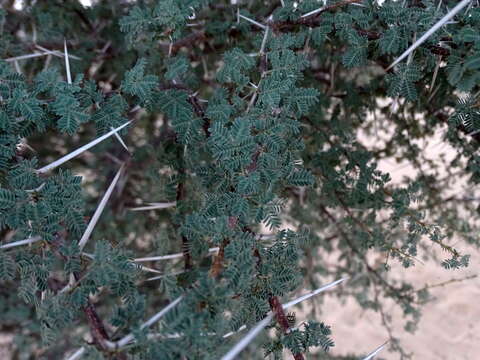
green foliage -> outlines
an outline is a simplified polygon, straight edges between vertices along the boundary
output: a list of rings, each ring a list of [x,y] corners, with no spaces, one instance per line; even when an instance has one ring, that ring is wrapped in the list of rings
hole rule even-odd
[[[13,259],[7,254],[0,253],[0,279],[3,280],[10,280],[14,278],[16,267],[16,265]]]
[[[249,78],[245,73],[253,67],[255,63],[254,59],[245,54],[241,49],[235,48],[230,50],[224,54],[224,63],[221,69],[217,73],[217,77],[220,82],[229,83],[234,83],[239,86],[243,86],[248,82]]]
[[[410,101],[413,101],[417,99],[418,95],[415,85],[415,82],[421,78],[421,74],[417,66],[413,65],[415,64],[406,65],[401,64],[396,74],[388,76],[389,85],[388,94],[393,97],[394,96],[401,96]]]
[[[55,100],[52,104],[52,108],[56,115],[60,117],[58,120],[58,127],[60,130],[69,134],[74,134],[77,130],[79,125],[83,122],[88,121],[89,117],[81,110],[79,101],[78,101],[71,92],[69,95],[68,90],[65,93],[59,94]]]
[[[78,344],[85,359],[157,359],[220,359],[243,335],[243,324],[250,328],[273,310],[272,331],[263,333],[238,358],[255,359],[317,353],[320,359],[341,359],[328,353],[336,333],[321,321],[321,312],[308,310],[284,315],[275,307],[341,276],[351,277],[333,296],[354,299],[360,306],[384,313],[385,300],[402,310],[408,331],[414,331],[428,296],[390,272],[390,262],[397,261],[408,271],[418,260],[439,262],[444,269],[460,272],[472,262],[464,244],[479,245],[475,185],[480,183],[480,157],[478,153],[480,70],[480,9],[474,4],[458,14],[391,70],[387,67],[458,2],[454,1],[364,1],[360,6],[333,0],[321,11],[302,17],[320,6],[317,0],[265,2],[257,1],[149,0],[141,1],[95,1],[88,9],[77,2],[26,1],[19,11],[9,1],[0,12],[0,180],[0,313],[0,330],[15,333],[15,357],[39,355],[54,359],[72,354]],[[47,173],[37,170],[129,121],[130,126]],[[439,166],[419,145],[434,138],[448,142],[456,152]],[[385,172],[382,164],[393,160],[411,165],[407,179]],[[68,44],[70,71],[76,77],[72,84],[65,82],[64,38]],[[122,164],[122,172],[106,203],[100,200]],[[181,295],[181,302],[160,318],[154,315]],[[460,178],[469,183],[471,194],[457,194]],[[132,341],[113,351],[112,344],[131,334]],[[392,337],[392,349],[406,357],[400,342]],[[369,261],[375,253],[386,261],[379,266]],[[338,261],[327,265],[324,260],[334,252]],[[321,303],[313,298],[308,300],[316,310]],[[94,232],[84,238],[88,223]],[[383,317],[384,325],[391,326],[391,318]]]
[[[201,136],[202,120],[195,116],[191,105],[188,101],[188,96],[184,91],[178,90],[167,90],[157,94],[160,109],[171,121],[173,127],[178,136],[178,140],[183,143],[186,144],[193,142]]]
[[[354,32],[348,32],[348,38],[349,48],[342,58],[342,63],[348,68],[356,66],[360,66],[365,65],[367,58],[367,52],[368,42],[366,38],[359,35]]]
[[[122,81],[121,88],[125,93],[132,95],[137,96],[142,103],[144,104],[152,99],[153,90],[157,87],[158,83],[158,78],[153,75],[145,75],[144,72],[145,72],[146,60],[144,59],[140,59],[133,68],[125,73],[125,79]]]

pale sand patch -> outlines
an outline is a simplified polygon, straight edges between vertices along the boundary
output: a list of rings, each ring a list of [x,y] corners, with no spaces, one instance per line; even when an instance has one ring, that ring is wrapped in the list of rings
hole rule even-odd
[[[386,310],[392,317],[392,328],[394,336],[399,338],[405,350],[414,353],[413,359],[434,360],[474,360],[479,359],[480,343],[480,306],[478,302],[480,298],[480,279],[478,278],[431,289],[430,294],[436,299],[423,306],[422,315],[417,331],[413,334],[406,332],[403,327],[405,323],[400,308],[387,306]],[[388,339],[388,333],[381,323],[380,315],[371,310],[363,310],[354,300],[348,300],[344,307],[336,298],[328,297],[322,307],[321,321],[332,326],[335,343],[332,353],[336,355],[361,352],[368,353]],[[480,266],[477,255],[478,249],[470,248],[465,251],[472,254],[472,262],[468,269],[453,271],[444,269],[437,263],[430,261],[409,269],[401,269],[399,265],[392,264],[392,270],[403,279],[412,283],[416,290],[428,284],[440,283],[455,278],[461,278],[480,273]],[[380,358],[391,360],[399,358],[398,354],[382,351]]]
[[[430,293],[435,299],[424,306],[417,331],[413,334],[406,332],[403,327],[405,323],[401,311],[398,307],[387,306],[386,310],[392,317],[392,325],[393,335],[400,339],[402,345],[407,352],[414,352],[413,359],[432,360],[480,360],[480,278],[477,278],[430,289]],[[365,311],[351,298],[343,305],[335,298],[329,296],[321,307],[322,313],[318,318],[331,326],[336,345],[331,353],[336,355],[361,352],[368,353],[388,339],[388,333],[381,323],[380,314],[371,310]],[[403,269],[400,264],[390,261],[391,271],[397,279],[411,283],[415,289],[447,281],[453,278],[458,279],[480,274],[480,265],[477,248],[460,242],[454,246],[463,254],[471,254],[470,265],[467,269],[457,270],[446,270],[440,266],[441,259],[448,258],[448,254],[442,253],[436,245],[431,248],[438,256],[440,260],[426,261],[424,265],[417,263],[413,268]],[[419,144],[426,155],[441,167],[445,167],[457,151],[441,139],[445,130],[437,132],[433,138]],[[415,177],[412,166],[395,164],[389,161],[381,161],[378,168],[391,174],[393,182],[400,182],[403,176]],[[470,195],[465,184],[465,179],[459,178],[454,188],[447,193],[457,193],[459,197]],[[399,354],[382,351],[378,358],[389,360],[399,359]],[[371,144],[373,139],[366,142]]]
[[[10,359],[11,357],[11,348],[13,339],[13,335],[6,333],[0,333],[0,359],[5,360]]]

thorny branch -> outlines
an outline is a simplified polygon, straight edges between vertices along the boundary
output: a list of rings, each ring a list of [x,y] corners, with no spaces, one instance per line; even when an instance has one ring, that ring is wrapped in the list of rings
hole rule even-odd
[[[335,218],[328,210],[324,205],[320,205],[320,209],[333,223],[336,226],[338,231],[349,247],[361,260],[368,271],[372,274],[388,289],[392,296],[396,297],[399,300],[407,304],[413,301],[413,298],[409,295],[398,289],[385,280],[378,272],[369,265],[367,260],[363,254],[359,251],[350,238],[346,233],[340,226]]]
[[[95,306],[91,300],[87,298],[87,303],[82,309],[85,314],[87,321],[89,325],[90,331],[93,341],[97,347],[106,352],[108,349],[105,344],[105,342],[111,340],[107,332],[104,324],[102,320],[98,314]],[[63,236],[59,234],[56,238],[56,241],[50,243],[50,244],[55,255],[60,258],[64,261],[70,260],[58,250],[61,247],[65,240]],[[58,284],[53,279],[48,283],[53,288],[57,288]],[[76,282],[80,279],[80,274],[74,271],[73,276]],[[125,359],[124,356],[120,356],[119,359]]]

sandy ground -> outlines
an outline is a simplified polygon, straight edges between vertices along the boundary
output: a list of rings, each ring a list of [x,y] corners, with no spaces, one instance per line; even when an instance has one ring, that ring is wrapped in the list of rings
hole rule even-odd
[[[432,288],[430,292],[434,299],[423,307],[422,316],[417,331],[413,334],[407,332],[403,329],[404,321],[401,313],[398,309],[392,308],[387,310],[393,321],[393,335],[399,338],[405,350],[414,353],[413,359],[432,360],[475,360],[480,359],[480,304],[480,282],[479,277],[461,282],[450,284],[443,287]],[[334,339],[336,344],[331,354],[344,355],[361,352],[368,353],[383,343],[388,339],[388,333],[381,323],[380,315],[370,310],[365,311],[352,301],[347,302],[346,306],[341,306],[336,299],[327,299],[322,307],[324,315],[321,320],[332,326]],[[422,288],[426,284],[436,284],[455,278],[461,278],[480,273],[480,267],[477,256],[478,250],[472,248],[464,250],[473,255],[469,269],[453,271],[444,269],[437,263],[432,262],[418,265],[409,269],[399,269],[402,273],[404,279],[410,281],[416,289]],[[389,359],[400,359],[398,354],[383,350],[378,358]]]
[[[393,335],[399,339],[405,350],[414,354],[412,359],[433,360],[476,360],[480,358],[480,277],[439,287],[429,290],[434,300],[424,306],[417,331],[413,335],[403,330],[404,322],[400,309],[391,308],[387,315],[392,315],[393,325]],[[341,306],[336,299],[328,299],[322,307],[325,316],[321,320],[332,325],[336,345],[331,354],[368,353],[388,340],[388,333],[381,323],[380,315],[370,310],[365,311],[352,301],[347,302],[346,306]],[[462,253],[471,255],[470,266],[466,269],[452,271],[443,269],[437,261],[427,261],[424,265],[417,263],[413,268],[405,269],[391,261],[392,272],[413,285],[416,290],[428,285],[438,284],[453,279],[459,279],[474,275],[480,274],[479,250],[471,246],[460,243],[455,246]],[[436,160],[441,166],[445,166],[456,152],[441,139],[442,132],[438,132],[435,138],[421,145],[428,157]],[[412,168],[405,164],[396,164],[386,161],[379,164],[381,170],[390,173],[394,182],[400,181],[403,176],[412,175]],[[377,358],[392,360],[399,359],[399,355],[383,350]],[[464,182],[458,181],[455,191],[465,195]],[[437,250],[441,259],[446,258]]]
[[[13,338],[10,334],[0,333],[0,359],[2,360],[6,360],[10,358],[11,351],[10,353],[11,346],[11,343],[13,339]]]

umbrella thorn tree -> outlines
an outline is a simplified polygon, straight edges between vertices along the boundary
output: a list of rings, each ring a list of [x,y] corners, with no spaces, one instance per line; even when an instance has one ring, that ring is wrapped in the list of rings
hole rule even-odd
[[[348,281],[330,291],[328,296],[352,297],[363,307],[380,312],[388,330],[392,324],[383,307],[386,300],[394,302],[404,313],[406,331],[414,331],[423,305],[428,299],[428,287],[418,290],[396,276],[399,269],[389,270],[392,262],[411,268],[419,258],[432,259],[450,270],[468,266],[469,256],[462,249],[464,244],[478,245],[477,207],[473,192],[465,197],[451,191],[461,179],[471,188],[480,182],[480,160],[477,150],[480,139],[480,9],[477,1],[427,0],[277,0],[152,0],[122,1],[2,0],[0,14],[0,209],[0,332],[14,334],[13,359],[164,359],[295,358],[341,359],[326,352],[334,345],[335,325],[321,322],[321,315],[307,309],[290,313],[285,309],[308,297],[311,305],[321,309],[321,285],[348,276]],[[418,144],[436,137],[454,147],[453,159],[444,159],[441,167]],[[413,168],[410,178],[395,182],[378,164],[387,158],[408,163]],[[390,348],[406,359],[408,355],[391,332]]]

